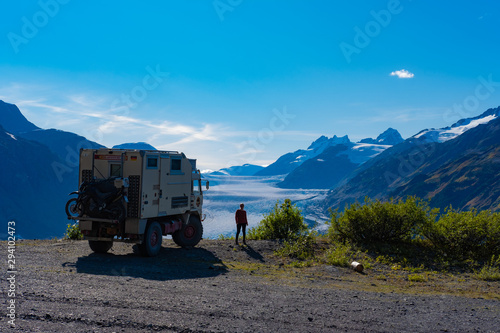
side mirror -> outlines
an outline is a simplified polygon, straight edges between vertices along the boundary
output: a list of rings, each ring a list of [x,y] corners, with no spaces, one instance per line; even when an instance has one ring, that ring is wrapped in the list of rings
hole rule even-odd
[[[209,182],[207,179],[206,184],[206,190],[209,190]]]

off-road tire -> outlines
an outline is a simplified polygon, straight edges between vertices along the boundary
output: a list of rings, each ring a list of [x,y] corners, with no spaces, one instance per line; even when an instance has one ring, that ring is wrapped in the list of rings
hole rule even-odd
[[[176,244],[182,247],[189,247],[196,246],[200,241],[202,237],[203,233],[203,227],[201,221],[197,215],[191,215],[187,223],[183,223],[183,227],[172,234],[172,238]]]
[[[140,246],[140,251],[142,255],[146,256],[153,257],[157,255],[161,249],[162,241],[162,230],[160,224],[157,222],[153,222],[149,224],[149,225],[144,236],[143,242]]]
[[[113,242],[111,241],[99,241],[89,240],[89,246],[93,252],[98,253],[106,253],[110,250],[113,245]]]

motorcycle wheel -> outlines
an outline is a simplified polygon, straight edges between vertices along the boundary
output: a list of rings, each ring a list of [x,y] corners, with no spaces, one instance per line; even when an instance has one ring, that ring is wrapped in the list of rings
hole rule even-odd
[[[66,203],[65,210],[68,217],[81,217],[83,214],[82,210],[77,199],[78,198],[72,198]]]

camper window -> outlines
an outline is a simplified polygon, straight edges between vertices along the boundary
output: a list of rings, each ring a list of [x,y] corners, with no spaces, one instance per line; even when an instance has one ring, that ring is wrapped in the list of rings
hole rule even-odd
[[[147,160],[147,168],[150,169],[157,169],[158,167],[158,157],[148,157]]]
[[[110,169],[109,171],[110,177],[121,177],[122,175],[122,171],[121,164],[115,163],[111,163],[110,165]]]
[[[171,161],[171,174],[182,174],[181,169],[181,164],[182,160],[179,158],[172,158]]]

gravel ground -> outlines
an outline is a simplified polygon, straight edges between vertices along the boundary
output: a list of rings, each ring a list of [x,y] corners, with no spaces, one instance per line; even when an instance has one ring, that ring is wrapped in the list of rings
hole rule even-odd
[[[489,299],[401,291],[391,287],[389,282],[382,285],[370,273],[360,274],[347,269],[325,266],[296,269],[284,264],[272,254],[277,244],[271,241],[253,241],[246,247],[236,247],[229,241],[203,240],[196,248],[184,249],[175,246],[171,240],[164,240],[164,246],[157,258],[144,258],[135,253],[131,244],[116,243],[109,254],[93,254],[85,241],[23,241],[16,243],[16,326],[11,327],[6,316],[1,317],[0,332],[203,332],[500,332],[500,296]],[[5,268],[2,273],[2,303],[5,313],[8,299],[7,276]],[[498,291],[499,283],[488,284],[489,290]],[[2,248],[6,253],[6,243],[2,241]]]

